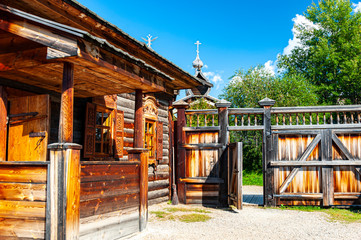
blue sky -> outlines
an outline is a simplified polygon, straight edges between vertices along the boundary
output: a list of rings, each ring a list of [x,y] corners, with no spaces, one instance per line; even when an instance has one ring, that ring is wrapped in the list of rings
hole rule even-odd
[[[278,53],[282,53],[289,44],[289,40],[293,38],[292,29],[296,14],[301,15],[313,1],[309,0],[277,0],[273,1],[265,0],[251,1],[247,0],[231,1],[206,1],[202,0],[196,1],[147,1],[139,0],[135,1],[97,0],[80,0],[79,2],[105,19],[111,22],[136,39],[141,40],[149,34],[158,38],[153,43],[152,48],[160,54],[170,60],[183,69],[193,74],[192,62],[196,56],[196,47],[195,43],[198,39],[202,44],[200,48],[200,58],[208,67],[203,69],[215,86],[211,92],[212,96],[217,97],[237,69],[247,69],[252,66],[265,63],[270,60],[275,61]]]

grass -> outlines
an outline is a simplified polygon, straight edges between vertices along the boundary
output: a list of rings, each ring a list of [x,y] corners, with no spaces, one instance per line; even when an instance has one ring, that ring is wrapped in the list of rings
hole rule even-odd
[[[164,211],[151,211],[151,213],[156,215],[157,218],[164,218],[170,214]]]
[[[178,217],[179,221],[188,223],[197,222],[205,222],[211,219],[211,217],[207,215],[203,214],[195,213],[191,213],[193,214],[185,214]]]
[[[348,209],[328,208],[323,208],[315,206],[281,206],[280,209],[289,210],[294,210],[312,212],[321,212],[326,213],[329,220],[332,221],[339,221],[345,223],[361,222],[361,209],[354,209],[352,208]]]
[[[263,186],[263,177],[262,173],[250,172],[243,171],[243,185],[248,185]]]
[[[151,211],[152,214],[155,214],[155,217],[161,220],[173,220],[171,221],[179,220],[179,221],[188,223],[195,222],[204,222],[209,220],[212,218],[209,216],[205,214],[210,213],[212,212],[210,211],[198,208],[187,208],[173,207],[171,208],[165,208],[164,211]]]
[[[174,213],[175,212],[190,212],[205,213],[211,213],[210,211],[202,209],[194,208],[193,209],[181,208],[174,207],[172,208],[167,208],[165,209],[166,211]]]

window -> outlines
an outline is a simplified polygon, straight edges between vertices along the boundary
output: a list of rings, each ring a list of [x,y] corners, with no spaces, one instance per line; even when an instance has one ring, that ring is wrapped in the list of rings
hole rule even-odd
[[[144,147],[149,150],[149,159],[148,163],[157,165],[157,161],[161,161],[163,158],[163,123],[158,120],[158,109],[159,105],[157,101],[154,97],[149,96],[145,98],[144,107],[145,124],[144,129],[145,129],[144,140]]]
[[[95,137],[95,155],[99,156],[112,154],[112,147],[113,143],[112,139],[113,125],[113,117],[112,110],[103,107],[97,106],[96,111],[96,116]]]
[[[149,151],[149,159],[154,161],[156,152],[155,153],[156,147],[156,139],[155,122],[147,119],[145,121],[145,149],[146,147]]]
[[[93,159],[103,160],[107,159],[110,160],[123,158],[124,136],[124,114],[122,111],[106,107],[102,105],[98,105],[93,103],[87,103],[84,144],[83,157],[92,160]]]

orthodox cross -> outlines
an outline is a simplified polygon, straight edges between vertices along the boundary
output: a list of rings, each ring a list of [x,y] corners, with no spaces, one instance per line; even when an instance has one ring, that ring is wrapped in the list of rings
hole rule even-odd
[[[197,56],[199,56],[199,45],[201,45],[201,44],[197,39],[197,42],[195,43],[197,46]]]
[[[151,47],[152,42],[158,38],[159,37],[156,37],[152,39],[152,36],[150,34],[146,37],[148,38],[146,39],[142,37],[142,38],[146,43],[147,41],[147,45],[150,49]]]

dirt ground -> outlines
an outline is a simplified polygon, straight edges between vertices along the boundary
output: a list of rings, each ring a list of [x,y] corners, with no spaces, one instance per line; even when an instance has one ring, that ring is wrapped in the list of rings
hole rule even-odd
[[[292,210],[288,210],[265,208],[252,205],[244,205],[243,209],[239,210],[208,208],[201,206],[181,205],[175,206],[163,203],[149,207],[149,222],[146,230],[130,239],[135,240],[141,239],[148,240],[171,240],[228,239],[290,239],[294,240],[299,239],[361,239],[361,223],[344,223],[337,221],[331,221],[324,212],[305,212]],[[201,213],[212,218],[205,222],[199,222],[189,223],[178,221],[177,216],[184,214],[194,213],[195,211],[202,212],[206,211],[206,213]],[[167,208],[172,208],[175,207],[185,208],[192,212],[171,212],[167,217],[161,218],[155,216],[154,212],[167,212]]]

